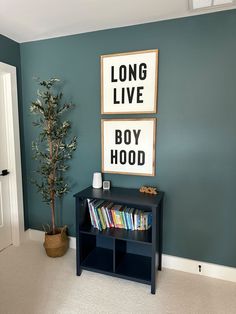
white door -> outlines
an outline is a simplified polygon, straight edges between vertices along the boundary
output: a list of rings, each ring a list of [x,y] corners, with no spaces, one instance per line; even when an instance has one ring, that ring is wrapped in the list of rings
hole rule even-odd
[[[6,122],[5,103],[6,95],[4,95],[4,90],[3,86],[4,82],[3,78],[3,74],[4,73],[0,72],[0,251],[8,246],[12,244],[11,210],[10,205],[9,179],[10,174],[2,176],[2,170],[9,170],[9,160],[7,142]]]

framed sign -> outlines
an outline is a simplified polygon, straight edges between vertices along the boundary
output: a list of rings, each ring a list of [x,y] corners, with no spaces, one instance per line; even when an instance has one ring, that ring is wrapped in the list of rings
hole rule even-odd
[[[134,175],[153,176],[155,175],[155,166],[156,118],[142,118],[138,119],[102,119],[101,124],[102,159],[102,173],[113,173]]]
[[[153,50],[139,51],[134,52],[115,54],[105,55],[101,56],[101,114],[130,114],[134,113],[138,114],[145,113],[157,113],[158,69],[158,49]]]

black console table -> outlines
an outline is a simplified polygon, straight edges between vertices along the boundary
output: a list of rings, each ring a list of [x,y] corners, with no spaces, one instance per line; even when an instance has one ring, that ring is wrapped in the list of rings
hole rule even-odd
[[[83,269],[139,282],[151,285],[151,293],[155,295],[156,287],[156,275],[157,269],[161,271],[162,263],[162,240],[163,218],[163,199],[164,193],[160,192],[156,195],[149,195],[141,193],[136,189],[132,189],[113,187],[109,190],[97,189],[90,187],[74,195],[76,199],[76,243],[77,275],[79,276]],[[108,200],[114,203],[126,205],[139,209],[152,212],[152,227],[148,230],[143,231],[137,230],[129,230],[112,228],[101,231],[92,227],[89,214],[87,199],[95,199]]]

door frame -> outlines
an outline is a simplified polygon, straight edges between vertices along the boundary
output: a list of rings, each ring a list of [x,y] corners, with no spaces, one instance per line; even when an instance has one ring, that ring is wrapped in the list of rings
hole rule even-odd
[[[4,105],[5,109],[6,121],[6,135],[8,156],[9,170],[10,173],[9,178],[10,206],[11,214],[12,242],[13,245],[18,246],[25,239],[24,220],[23,194],[22,181],[21,159],[20,144],[19,119],[18,108],[17,88],[16,67],[5,63],[0,62],[0,71],[3,76]]]

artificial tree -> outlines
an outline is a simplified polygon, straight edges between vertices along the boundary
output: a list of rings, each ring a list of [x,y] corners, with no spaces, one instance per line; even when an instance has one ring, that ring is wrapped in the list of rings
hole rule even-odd
[[[48,234],[56,235],[57,231],[55,220],[56,198],[60,198],[69,191],[69,187],[65,180],[64,174],[69,168],[67,161],[72,158],[72,153],[76,150],[77,144],[77,138],[73,137],[69,140],[67,140],[68,134],[72,124],[67,120],[63,120],[62,117],[64,113],[72,108],[72,103],[62,103],[63,94],[56,89],[60,80],[56,78],[52,78],[48,80],[38,81],[40,88],[37,92],[37,99],[31,103],[30,109],[31,113],[37,116],[37,120],[33,122],[34,126],[39,128],[40,132],[37,139],[32,142],[33,158],[38,161],[37,168],[35,171],[38,175],[34,177],[33,182],[36,186],[38,191],[42,194],[43,201],[50,205],[51,213],[51,225]]]

